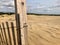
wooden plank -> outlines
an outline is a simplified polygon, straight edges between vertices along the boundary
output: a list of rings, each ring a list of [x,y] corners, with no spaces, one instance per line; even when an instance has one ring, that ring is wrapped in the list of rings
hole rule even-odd
[[[16,13],[16,16],[15,17],[17,17],[19,15],[20,18],[20,32],[22,33],[20,35],[21,37],[22,44],[21,45],[27,45],[27,30],[26,29],[28,29],[26,27],[24,28],[24,25],[27,25],[26,5],[25,5],[25,0],[15,0],[15,13]],[[18,23],[16,19],[16,23]],[[26,28],[26,29],[25,28]],[[25,30],[25,31],[24,30]],[[21,35],[22,35],[22,36]],[[19,44],[18,45],[19,45]]]
[[[26,0],[21,0],[21,4],[22,10],[23,21],[23,25],[24,31],[23,29],[25,41],[25,45],[28,45],[28,40],[27,36],[28,38],[27,33],[27,19],[26,8]]]
[[[11,22],[11,26],[13,38],[14,41],[14,45],[16,45],[16,41],[15,37],[14,26],[13,22]]]
[[[0,36],[1,40],[0,44],[3,45],[3,41],[2,43],[3,39],[3,35],[1,25],[0,26],[1,34],[1,38]]]
[[[6,35],[4,23],[2,23],[2,25],[5,37],[6,43],[6,45],[8,45],[7,36]]]
[[[17,6],[17,0],[14,1],[15,5],[15,13],[16,25],[17,37],[18,45],[22,45],[21,40],[21,33],[20,26],[20,22],[19,15],[17,11],[18,11]]]
[[[9,29],[10,31],[9,24],[10,23],[6,22],[6,25],[8,33],[9,41],[10,45],[12,45],[10,33]]]
[[[21,38],[21,33],[20,22],[19,15],[17,15],[16,18],[16,25],[17,35],[18,45],[22,45]]]
[[[13,31],[11,26],[11,22],[9,22],[9,29],[11,40],[11,44],[14,45],[14,41],[13,38],[14,40],[13,36],[13,32],[11,31]]]
[[[14,1],[15,5],[15,16],[16,22],[16,26],[17,38],[18,45],[22,45],[21,42],[21,35],[20,24],[20,18],[18,22],[18,18],[17,7],[17,0]],[[19,23],[19,24],[18,25],[18,23]]]
[[[1,29],[2,39],[2,44],[4,45],[5,39],[5,37],[3,29],[2,24],[0,25]]]

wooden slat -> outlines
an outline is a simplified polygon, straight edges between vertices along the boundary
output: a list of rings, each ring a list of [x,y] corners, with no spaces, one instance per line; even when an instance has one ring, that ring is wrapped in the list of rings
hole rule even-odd
[[[0,45],[4,45],[2,43],[2,36],[0,31]]]
[[[0,28],[1,34],[0,32],[1,36],[0,34],[1,38],[0,36],[1,40],[0,44],[3,45],[3,41],[2,43],[3,39],[2,41],[3,38],[2,29],[0,24]]]
[[[4,34],[3,29],[1,24],[0,26],[2,38],[2,45],[4,45],[5,37],[4,39]]]
[[[6,26],[7,28],[8,34],[10,45],[12,45],[10,33],[9,29],[10,30],[8,22],[6,22]]]
[[[14,26],[13,22],[11,22],[11,26],[13,38],[14,41],[14,45],[16,45],[16,41],[15,37]]]
[[[2,25],[5,37],[6,43],[6,45],[8,45],[7,37],[6,34],[5,30],[6,30],[3,22]]]

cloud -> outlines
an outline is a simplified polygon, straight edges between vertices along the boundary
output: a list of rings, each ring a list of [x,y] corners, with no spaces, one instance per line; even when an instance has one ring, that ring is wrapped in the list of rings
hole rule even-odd
[[[60,0],[55,0],[54,6],[60,5]]]
[[[1,0],[0,3],[0,5],[10,5],[8,4],[13,5],[14,5],[14,1],[12,0]]]
[[[48,11],[55,10],[52,8],[47,8]]]
[[[47,6],[38,6],[35,8],[45,8]]]
[[[0,6],[0,8],[4,8],[4,6]]]
[[[1,11],[6,12],[15,12],[14,9],[14,1],[12,0],[1,0],[0,3],[0,13]]]
[[[27,9],[29,11],[30,10],[32,12],[34,11],[34,12],[36,11],[38,13],[39,12],[39,13],[42,13],[43,12],[45,13],[45,12],[51,12],[52,11],[53,12],[53,11],[60,10],[60,0],[47,0],[47,1],[44,0],[39,0],[37,1],[35,0],[35,1],[28,0],[29,2],[27,3],[27,7],[28,9]],[[3,11],[6,11],[8,10],[11,11],[14,10],[14,0],[2,0],[0,1],[0,11],[2,11],[1,9],[5,9]],[[49,1],[51,1],[49,2]],[[44,1],[45,1],[45,2]],[[47,2],[47,3],[46,2]]]

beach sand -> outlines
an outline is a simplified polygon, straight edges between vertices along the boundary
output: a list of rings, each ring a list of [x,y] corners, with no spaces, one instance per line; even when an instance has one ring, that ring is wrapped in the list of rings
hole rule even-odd
[[[27,15],[27,19],[28,27],[28,41],[29,45],[60,45],[60,16],[45,16],[31,15]],[[11,23],[11,21],[15,22],[15,18],[14,17],[16,16],[12,15],[1,15],[0,18],[0,24],[3,22],[10,21]]]

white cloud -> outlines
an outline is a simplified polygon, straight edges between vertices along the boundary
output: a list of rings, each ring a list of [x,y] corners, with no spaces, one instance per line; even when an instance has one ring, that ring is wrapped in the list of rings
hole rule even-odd
[[[4,8],[4,6],[0,6],[0,8]]]
[[[60,5],[60,0],[56,0],[54,5],[56,5],[54,6]]]
[[[47,6],[38,6],[35,8],[45,8]]]
[[[55,9],[51,8],[47,8],[47,10],[48,10],[50,11]]]
[[[8,4],[13,5],[14,5],[14,1],[9,0],[11,1],[7,0],[4,0],[6,1],[0,1],[0,5],[10,5]]]

